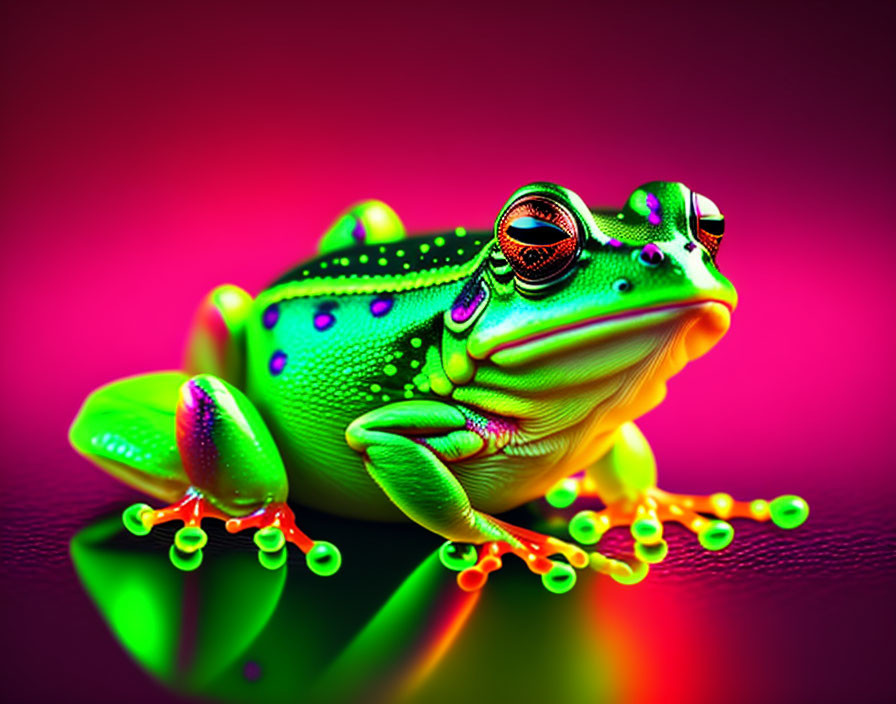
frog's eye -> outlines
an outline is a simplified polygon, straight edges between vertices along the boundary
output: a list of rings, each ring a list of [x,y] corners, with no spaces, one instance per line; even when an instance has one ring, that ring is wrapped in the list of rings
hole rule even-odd
[[[529,285],[543,284],[553,280],[565,273],[576,259],[581,250],[582,231],[572,213],[563,205],[547,197],[539,195],[523,196],[510,206],[498,222],[497,231],[498,244],[519,281]]]
[[[712,258],[715,259],[724,233],[724,217],[715,203],[703,195],[696,193],[692,193],[691,223],[692,231],[697,240],[704,246]]]

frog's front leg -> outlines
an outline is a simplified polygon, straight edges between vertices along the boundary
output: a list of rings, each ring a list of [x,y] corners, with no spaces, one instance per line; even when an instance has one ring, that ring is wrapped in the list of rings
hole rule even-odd
[[[200,526],[203,517],[223,519],[229,533],[253,527],[261,565],[274,569],[285,562],[285,542],[292,542],[304,552],[310,569],[321,575],[333,574],[342,562],[337,549],[327,542],[315,542],[296,527],[292,511],[286,503],[288,484],[285,469],[274,441],[255,407],[239,390],[215,376],[206,374],[188,378],[181,373],[149,375],[115,382],[95,392],[88,399],[72,426],[71,439],[77,450],[126,481],[163,499],[181,498],[158,511],[145,504],[134,504],[122,515],[126,527],[135,534],[144,535],[155,525],[179,519],[185,525],[177,532],[169,554],[175,566],[189,571],[199,566],[207,536]]]
[[[489,573],[501,568],[501,555],[510,552],[523,559],[532,571],[541,575],[546,588],[558,592],[566,591],[575,584],[575,573],[569,565],[548,558],[561,553],[572,566],[581,568],[589,564],[589,555],[581,549],[568,543],[505,523],[473,507],[464,488],[450,470],[450,464],[474,457],[487,446],[486,439],[473,430],[478,426],[456,407],[437,401],[413,400],[390,404],[361,416],[348,427],[346,435],[349,445],[362,454],[366,470],[398,508],[414,521],[451,541],[482,545],[478,555],[471,545],[446,544],[441,551],[443,564],[459,571],[458,583],[465,591],[483,587]],[[592,564],[600,564],[604,571],[627,571],[627,565],[603,558],[592,558]]]
[[[601,511],[584,510],[576,514],[569,525],[570,535],[579,542],[589,545],[597,543],[606,531],[617,526],[628,526],[635,541],[635,554],[641,563],[631,580],[624,576],[618,580],[629,583],[646,577],[649,564],[663,560],[668,550],[663,537],[663,522],[678,522],[694,532],[707,550],[720,550],[728,546],[733,538],[733,529],[727,518],[748,518],[759,521],[771,520],[780,527],[790,529],[801,525],[808,516],[808,506],[804,500],[795,496],[782,496],[772,500],[735,501],[729,494],[719,493],[704,496],[668,493],[656,487],[656,467],[653,454],[644,436],[633,423],[626,423],[617,432],[617,438],[609,452],[585,471],[584,477],[564,480],[547,494],[548,501],[558,507],[568,506],[579,496],[596,496],[607,506]]]

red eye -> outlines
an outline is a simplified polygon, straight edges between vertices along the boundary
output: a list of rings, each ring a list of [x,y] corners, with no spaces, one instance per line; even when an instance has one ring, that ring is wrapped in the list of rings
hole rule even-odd
[[[497,229],[498,244],[518,279],[529,284],[543,283],[561,276],[576,259],[581,248],[580,230],[572,213],[562,205],[544,196],[533,195],[523,197],[509,207],[499,222]]]
[[[724,231],[724,217],[717,206],[708,198],[698,193],[692,193],[692,226],[695,238],[703,245],[714,260],[718,252]]]

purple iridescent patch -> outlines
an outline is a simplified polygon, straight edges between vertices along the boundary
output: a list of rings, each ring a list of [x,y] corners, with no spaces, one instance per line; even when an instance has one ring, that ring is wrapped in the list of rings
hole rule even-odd
[[[640,256],[641,260],[646,264],[652,266],[658,266],[664,259],[664,254],[656,244],[652,243],[647,243],[642,249]]]
[[[691,242],[687,242],[684,246],[685,250],[689,252],[693,251],[696,247],[695,243]]]
[[[366,235],[364,224],[360,218],[355,218],[355,224],[352,230],[351,234],[354,240],[359,243],[363,243],[365,239]]]
[[[468,321],[473,316],[485,297],[486,293],[485,289],[480,285],[475,296],[470,301],[457,300],[451,310],[451,320],[456,323],[463,323]]]
[[[650,211],[647,219],[649,224],[654,225],[659,225],[662,221],[660,200],[652,193],[648,193],[646,197],[646,204]]]
[[[279,319],[279,306],[276,304],[271,304],[263,311],[262,322],[263,326],[267,329],[271,329],[275,326]]]
[[[188,475],[192,480],[201,483],[203,478],[207,479],[218,465],[218,450],[215,440],[215,430],[218,407],[216,400],[194,380],[190,380],[181,390],[181,406],[178,410],[178,426],[182,432],[178,440],[178,444],[182,451],[181,460]]]
[[[389,298],[375,298],[370,305],[370,311],[373,316],[378,318],[384,316],[389,313],[393,306],[393,299]]]
[[[608,244],[613,247],[619,247],[622,245],[621,241],[615,238],[610,238],[607,243]]]
[[[319,331],[327,330],[335,324],[335,317],[329,312],[324,311],[315,313],[313,320],[314,327]]]
[[[287,362],[287,355],[281,350],[276,350],[272,355],[269,362],[269,370],[272,375],[279,375],[283,370]]]

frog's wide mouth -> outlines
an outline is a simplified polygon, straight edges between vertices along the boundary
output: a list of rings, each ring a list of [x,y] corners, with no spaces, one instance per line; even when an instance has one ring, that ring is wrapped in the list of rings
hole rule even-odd
[[[512,340],[499,341],[494,347],[474,356],[488,359],[501,366],[518,366],[548,355],[582,347],[608,337],[679,321],[688,327],[685,347],[688,359],[695,359],[710,349],[727,330],[730,324],[730,316],[733,309],[730,303],[717,299],[704,299],[693,301],[664,304],[584,318],[544,330],[536,331]]]

